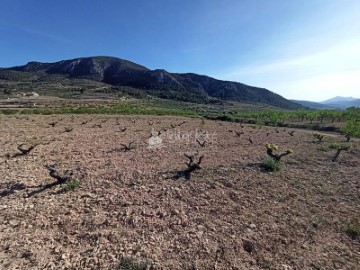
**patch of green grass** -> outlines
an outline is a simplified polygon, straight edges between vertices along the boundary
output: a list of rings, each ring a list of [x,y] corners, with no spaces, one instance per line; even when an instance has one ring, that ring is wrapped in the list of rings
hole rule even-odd
[[[333,150],[339,149],[341,145],[339,143],[333,142],[335,143],[331,143],[329,146],[329,149],[335,149]]]
[[[353,238],[357,238],[360,237],[360,224],[358,223],[352,223],[354,224],[350,224],[345,230],[346,233]]]
[[[0,114],[9,115],[14,115],[18,113],[20,111],[13,109],[2,109],[4,110],[0,110]]]
[[[67,182],[65,188],[66,191],[74,190],[80,187],[80,181],[76,180],[71,180]]]
[[[120,261],[115,270],[146,270],[147,268],[147,264],[148,263],[135,261],[135,259],[128,257],[122,257],[120,260]]]
[[[256,121],[256,125],[260,126],[260,127],[264,125],[265,125],[265,123],[263,119],[257,119]]]
[[[266,159],[265,157],[261,163],[261,167],[267,171],[275,172],[280,170],[280,165],[279,161],[276,160],[272,158],[268,157]]]

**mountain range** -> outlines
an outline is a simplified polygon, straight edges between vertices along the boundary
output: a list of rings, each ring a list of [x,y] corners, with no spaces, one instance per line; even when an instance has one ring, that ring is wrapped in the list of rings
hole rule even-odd
[[[316,109],[328,109],[343,110],[350,107],[360,107],[360,99],[358,99],[351,97],[346,97],[336,96],[336,97],[323,101],[319,102],[315,102],[300,100],[292,100],[292,101],[302,105],[309,108]]]
[[[25,65],[21,66],[0,69],[0,88],[8,87],[12,81],[20,81],[20,78],[27,78],[31,83],[32,90],[36,92],[36,85],[49,81],[56,82],[61,85],[62,81],[75,81],[79,82],[79,80],[96,82],[112,86],[113,91],[123,86],[130,87],[138,90],[147,95],[163,98],[172,99],[202,103],[220,102],[226,100],[248,103],[260,103],[286,109],[299,109],[304,107],[300,104],[296,103],[286,99],[281,96],[266,89],[235,82],[219,80],[208,76],[191,73],[171,73],[162,69],[151,70],[144,66],[123,59],[112,57],[99,56],[97,57],[87,57],[61,61],[53,63],[30,62]],[[62,91],[60,86],[57,91]]]

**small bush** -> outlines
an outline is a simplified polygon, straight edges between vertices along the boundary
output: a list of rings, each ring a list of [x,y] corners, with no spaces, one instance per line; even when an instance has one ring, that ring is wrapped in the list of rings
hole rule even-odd
[[[329,145],[329,149],[334,149],[335,150],[339,148],[339,144],[337,143],[333,143]]]
[[[345,231],[347,234],[353,238],[355,238],[360,237],[360,224],[352,224],[348,226]]]
[[[18,110],[6,109],[2,110],[0,110],[0,114],[9,115],[13,115],[18,113]]]
[[[65,188],[67,191],[74,190],[80,187],[80,181],[76,180],[70,180],[72,181],[68,181]]]
[[[264,120],[260,119],[257,119],[256,124],[257,125],[259,125],[261,129],[261,126],[266,125],[265,124]]]
[[[272,158],[268,157],[264,159],[261,164],[261,167],[267,171],[276,172],[274,171],[279,171],[280,167],[280,162]]]
[[[224,113],[223,115],[219,116],[216,117],[216,121],[217,120],[223,121],[234,122],[234,119],[232,115],[226,114]]]
[[[329,147],[330,149],[337,150],[341,148],[344,148],[348,146],[349,145],[344,144],[340,144],[335,142],[329,145]]]
[[[116,270],[146,270],[147,268],[147,263],[143,262],[138,262],[133,259],[134,258],[126,257],[122,257],[120,260],[119,264],[117,265]]]

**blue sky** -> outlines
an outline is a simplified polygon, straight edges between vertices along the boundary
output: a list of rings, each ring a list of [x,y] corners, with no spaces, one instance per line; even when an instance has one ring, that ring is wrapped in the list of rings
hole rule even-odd
[[[38,61],[51,62],[83,56],[108,55],[127,59],[146,66],[152,69],[162,68],[172,72],[192,72],[212,76],[218,79],[230,80],[267,88],[288,98],[313,100],[318,102],[338,95],[360,97],[360,0],[354,0],[212,0],[144,0],[140,1],[92,0],[54,0],[50,1],[36,0],[0,0],[0,66],[5,67],[24,64],[30,61]]]

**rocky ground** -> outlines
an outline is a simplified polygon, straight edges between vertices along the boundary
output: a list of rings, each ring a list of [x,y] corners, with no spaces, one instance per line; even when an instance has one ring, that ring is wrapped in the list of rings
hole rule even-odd
[[[347,233],[349,226],[358,226],[360,221],[360,185],[358,173],[360,162],[360,141],[352,140],[350,150],[341,153],[337,162],[330,161],[336,151],[328,148],[335,143],[343,143],[344,139],[341,135],[327,135],[322,143],[316,143],[310,131],[296,130],[291,137],[289,130],[211,121],[194,118],[139,116],[96,116],[92,115],[26,116],[0,116],[0,269],[141,269],[140,264],[153,269],[360,269],[360,242],[358,237]],[[278,144],[280,153],[290,147],[294,152],[282,159],[280,172],[265,172],[259,164],[266,155],[266,142]],[[72,179],[59,186],[46,166],[57,163],[57,174],[64,177],[66,169],[73,171]],[[188,159],[184,154],[195,155],[195,162],[202,156],[201,169],[194,171],[188,179],[186,172]],[[24,149],[35,146],[27,155],[16,148]]]

